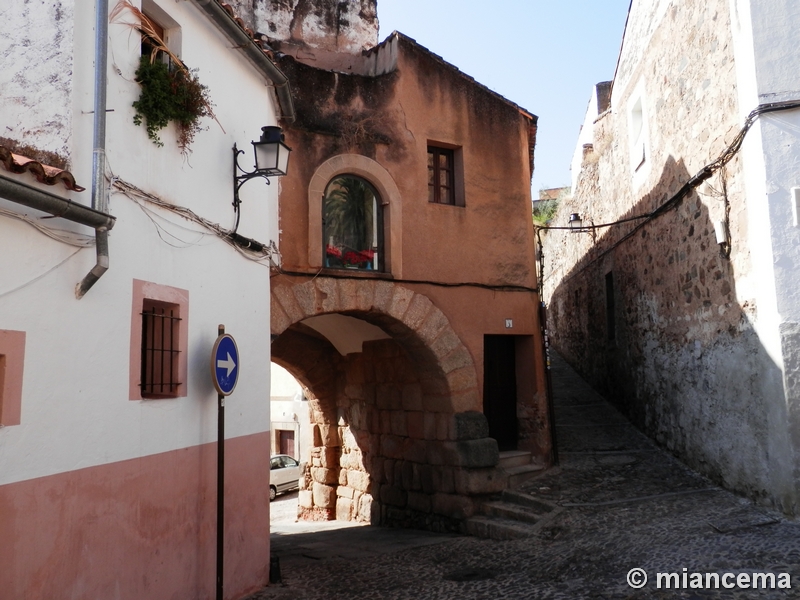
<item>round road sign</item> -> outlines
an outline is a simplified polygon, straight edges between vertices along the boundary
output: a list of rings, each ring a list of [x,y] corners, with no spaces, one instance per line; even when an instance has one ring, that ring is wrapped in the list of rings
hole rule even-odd
[[[213,347],[211,358],[211,369],[213,382],[215,387],[219,394],[226,396],[230,395],[236,386],[239,373],[239,364],[240,362],[237,345],[233,337],[228,334],[224,334],[218,337]]]

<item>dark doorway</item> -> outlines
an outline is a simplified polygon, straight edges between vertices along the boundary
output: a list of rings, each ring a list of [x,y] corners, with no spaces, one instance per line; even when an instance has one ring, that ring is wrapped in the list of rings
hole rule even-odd
[[[295,457],[294,431],[288,430],[279,430],[279,443],[280,453]]]
[[[497,440],[500,451],[517,450],[518,433],[515,336],[505,335],[484,335],[484,412],[489,425],[489,436]]]

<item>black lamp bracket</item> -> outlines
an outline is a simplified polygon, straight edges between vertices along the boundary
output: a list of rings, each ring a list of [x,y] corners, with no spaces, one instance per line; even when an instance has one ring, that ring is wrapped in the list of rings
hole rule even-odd
[[[255,170],[251,172],[245,171],[238,163],[238,156],[245,153],[244,150],[239,150],[234,142],[233,151],[233,182],[234,186],[233,203],[234,210],[236,214],[236,222],[233,230],[234,234],[238,229],[240,218],[240,208],[241,202],[239,194],[240,188],[247,182],[255,178],[260,177],[264,179],[267,186],[271,183],[268,178],[270,175],[263,171]]]

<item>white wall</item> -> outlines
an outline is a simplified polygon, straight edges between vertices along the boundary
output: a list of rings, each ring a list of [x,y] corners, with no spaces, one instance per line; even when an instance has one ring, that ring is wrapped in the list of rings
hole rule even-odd
[[[149,206],[150,214],[124,195],[112,192],[109,211],[118,219],[110,235],[110,269],[80,301],[74,297],[75,286],[95,263],[94,249],[85,249],[55,267],[75,250],[50,240],[23,223],[0,217],[0,328],[27,331],[21,425],[0,429],[0,484],[216,441],[217,401],[209,373],[210,352],[220,323],[236,338],[242,359],[239,385],[227,401],[226,438],[263,432],[269,429],[269,269],[245,258],[217,237],[172,213]],[[192,3],[160,1],[160,5],[183,27],[183,59],[209,88],[220,125],[207,119],[207,130],[198,134],[189,157],[181,156],[172,131],[162,130],[163,149],[149,142],[144,128],[133,125],[132,101],[139,95],[134,73],[139,56],[139,36],[125,25],[110,24],[107,144],[109,173],[229,229],[233,223],[231,171],[233,142],[248,150],[263,126],[276,124],[272,93],[263,75],[253,69]],[[129,401],[129,360],[133,278],[189,290],[188,396],[169,400]],[[64,131],[78,182],[90,187],[92,157],[92,103],[93,3],[76,3],[74,93],[66,108],[62,102],[70,96],[40,96],[36,111],[19,113],[20,123],[39,122],[42,114],[61,119],[66,109],[72,116],[74,135]],[[266,242],[277,238],[277,185],[266,186],[260,180],[244,186],[241,234]],[[27,174],[18,180],[89,204],[90,190],[77,194],[40,186]],[[17,65],[41,59],[38,50],[18,48]],[[30,140],[55,149],[50,129]],[[68,18],[61,33],[71,36]],[[42,40],[53,32],[40,30]],[[249,156],[241,162],[251,169]]]

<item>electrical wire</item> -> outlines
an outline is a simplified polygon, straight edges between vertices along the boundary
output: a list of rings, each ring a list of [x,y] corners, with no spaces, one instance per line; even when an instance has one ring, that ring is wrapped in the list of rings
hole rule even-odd
[[[31,217],[26,214],[0,209],[0,215],[22,221],[54,240],[69,245],[81,248],[92,247],[95,242],[93,237],[75,232],[59,228],[44,225],[42,221],[51,217]]]
[[[682,199],[708,179],[716,172],[724,168],[736,155],[741,149],[746,135],[760,116],[769,113],[800,108],[800,99],[787,101],[761,104],[748,114],[742,127],[733,140],[716,159],[706,165],[692,177],[672,196],[651,212],[599,225],[582,226],[572,231],[591,231],[636,220],[642,221],[613,244],[601,252],[584,265],[584,268],[598,261],[634,235],[648,223],[676,206]],[[539,230],[567,230],[571,227],[536,227],[540,253],[542,248]],[[544,278],[543,254],[540,254],[540,289]]]
[[[76,250],[58,263],[40,275],[32,279],[27,282],[7,291],[0,293],[0,298],[4,297],[22,289],[37,282],[51,273],[60,267],[70,259],[84,249],[81,247]]]

